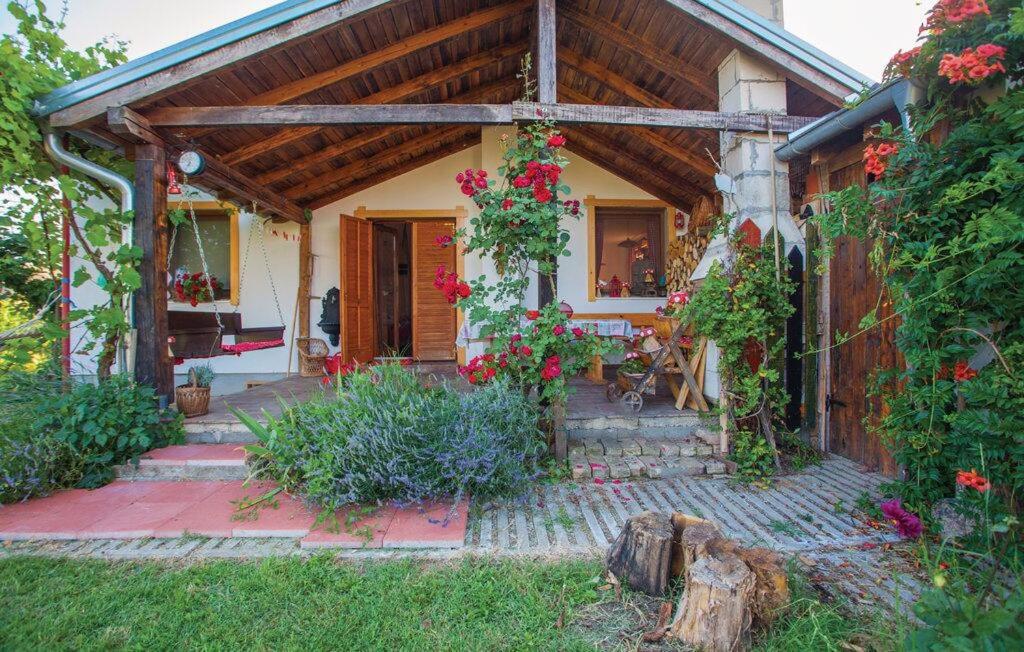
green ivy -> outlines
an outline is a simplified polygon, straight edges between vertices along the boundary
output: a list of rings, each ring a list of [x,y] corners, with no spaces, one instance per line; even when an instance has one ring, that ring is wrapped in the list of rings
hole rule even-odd
[[[924,37],[921,50],[908,69],[913,81],[927,89],[927,101],[913,111],[911,129],[882,123],[879,136],[899,146],[880,178],[870,178],[866,188],[855,185],[826,196],[832,212],[817,217],[829,254],[830,242],[842,235],[873,239],[871,262],[885,284],[876,308],[864,317],[860,331],[839,337],[838,346],[887,320],[896,320],[895,343],[905,364],[881,371],[872,393],[883,397],[887,409],[873,428],[890,449],[905,475],[895,486],[910,509],[923,510],[928,503],[953,493],[957,470],[976,469],[988,475],[996,493],[1010,506],[1024,488],[1024,287],[1024,49],[1024,11],[1018,2],[991,0],[991,15],[980,15]],[[1005,71],[982,82],[951,83],[937,73],[941,56],[989,43],[1006,48]]]

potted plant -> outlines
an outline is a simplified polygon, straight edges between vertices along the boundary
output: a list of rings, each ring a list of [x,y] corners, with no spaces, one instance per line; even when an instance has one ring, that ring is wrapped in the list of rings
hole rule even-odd
[[[186,418],[204,415],[209,412],[210,392],[210,386],[215,375],[211,366],[207,364],[192,366],[188,371],[189,382],[175,388],[175,401],[177,408]]]
[[[680,318],[682,313],[689,301],[689,296],[687,292],[683,291],[670,293],[667,298],[666,307],[657,309],[658,319],[656,323],[659,336],[666,339],[670,337],[675,330],[679,325]]]
[[[212,302],[215,298],[214,294],[221,289],[220,281],[214,276],[199,272],[190,274],[182,270],[176,276],[173,287],[175,296],[178,301],[187,302],[194,307],[200,303]]]
[[[623,363],[617,368],[617,384],[625,391],[632,391],[637,381],[641,379],[647,370],[647,366],[643,361],[639,353],[635,351],[630,351],[625,354]]]

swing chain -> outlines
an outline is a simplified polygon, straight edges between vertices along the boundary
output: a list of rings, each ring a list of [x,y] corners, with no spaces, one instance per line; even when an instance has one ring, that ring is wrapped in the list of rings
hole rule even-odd
[[[272,292],[280,322],[282,326],[286,326],[283,315],[274,279],[265,241],[265,232],[266,226],[272,219],[268,217],[259,223],[259,232],[260,230],[259,244],[263,257],[268,279]],[[253,205],[253,215],[256,216],[256,203],[254,200]]]

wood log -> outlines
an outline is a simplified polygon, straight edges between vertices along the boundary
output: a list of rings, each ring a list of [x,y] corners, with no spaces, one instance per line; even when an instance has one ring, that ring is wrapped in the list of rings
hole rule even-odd
[[[789,603],[790,597],[787,574],[781,556],[770,550],[763,548],[755,548],[751,549],[737,548],[736,553],[755,575],[755,590],[751,605],[754,628],[763,628],[769,625],[782,608]]]
[[[681,577],[685,572],[685,552],[683,547],[682,538],[684,530],[690,527],[699,525],[709,527],[717,531],[717,529],[711,522],[704,519],[679,512],[674,512],[671,517],[674,534],[673,539],[672,559],[671,562],[670,571],[672,578]]]
[[[636,590],[655,596],[663,596],[668,586],[674,532],[671,519],[668,515],[647,511],[628,519],[623,529],[609,550],[607,557],[607,569],[622,583]]]
[[[730,546],[708,543],[701,554],[686,570],[684,592],[680,599],[677,614],[669,633],[686,644],[711,652],[730,652],[743,649],[748,645],[752,620],[751,606],[756,586],[756,576]],[[697,530],[701,525],[683,530]]]

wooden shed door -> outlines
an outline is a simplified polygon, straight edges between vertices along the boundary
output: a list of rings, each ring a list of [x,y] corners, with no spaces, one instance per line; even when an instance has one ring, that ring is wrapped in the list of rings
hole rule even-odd
[[[831,349],[830,392],[828,403],[829,450],[890,475],[896,472],[895,462],[876,434],[869,433],[865,424],[876,423],[885,408],[880,399],[868,397],[870,381],[879,368],[894,368],[900,362],[893,339],[896,320],[888,319],[881,324]],[[848,237],[837,239],[830,265],[830,332],[851,335],[859,332],[861,319],[877,306],[883,285],[871,267],[868,256],[872,243]],[[863,165],[859,163],[834,171],[830,176],[830,190],[837,190],[855,184],[865,184]],[[889,312],[884,311],[877,316],[883,320]]]
[[[456,309],[446,301],[443,294],[433,285],[437,268],[443,264],[448,271],[456,271],[456,248],[452,246],[443,248],[436,245],[434,240],[441,235],[453,235],[455,223],[440,221],[418,221],[413,223],[412,240],[412,266],[413,270],[412,293],[413,357],[419,360],[455,360]]]
[[[372,297],[372,226],[369,222],[342,214],[340,222],[340,293],[341,349],[343,360],[350,361],[369,362],[374,356],[374,331]]]

